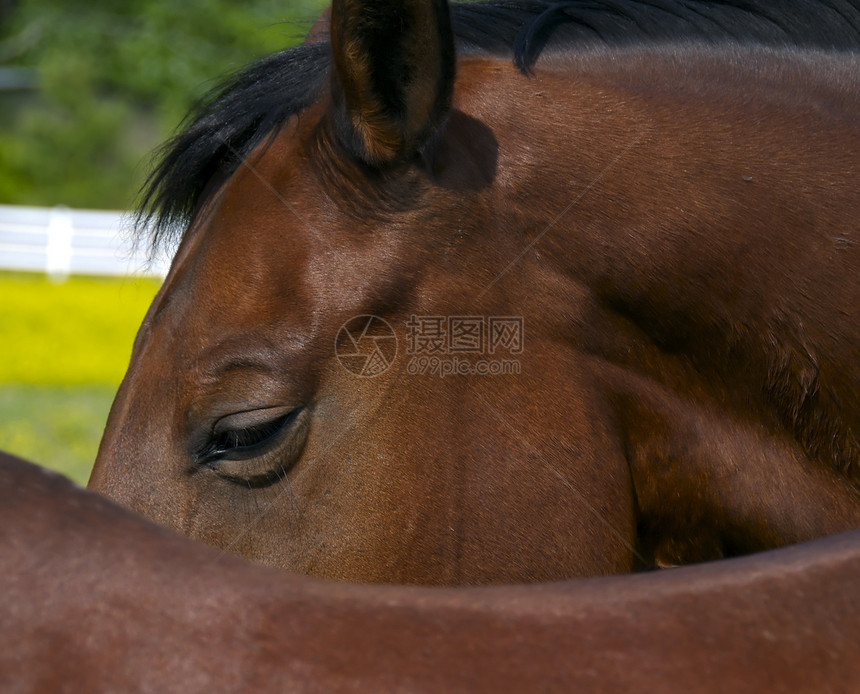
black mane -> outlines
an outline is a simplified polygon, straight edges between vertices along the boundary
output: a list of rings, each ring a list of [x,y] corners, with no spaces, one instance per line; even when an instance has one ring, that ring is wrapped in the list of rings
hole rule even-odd
[[[646,41],[694,41],[712,43],[729,42],[846,50],[860,50],[860,0],[534,0],[492,0],[452,5],[452,17],[459,51],[510,55],[518,67],[527,73],[548,43],[561,46],[632,45]],[[299,45],[256,62],[215,89],[186,122],[188,127],[160,149],[160,160],[143,187],[136,228],[140,239],[148,232],[153,249],[180,236],[198,208],[235,170],[244,157],[294,115],[313,103],[326,83],[330,60],[330,46],[325,42]]]

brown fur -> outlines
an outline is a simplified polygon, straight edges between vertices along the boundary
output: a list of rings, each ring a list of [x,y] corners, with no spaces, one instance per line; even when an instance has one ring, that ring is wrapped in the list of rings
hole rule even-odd
[[[705,560],[782,546],[860,526],[856,432],[860,414],[858,245],[855,241],[860,151],[858,61],[853,55],[734,47],[651,47],[560,53],[542,60],[527,78],[504,59],[461,57],[448,119],[411,156],[372,169],[343,153],[332,126],[338,95],[324,95],[242,165],[187,232],[165,284],[140,330],[129,370],[109,420],[90,486],[178,532],[258,561],[306,574],[347,580],[438,584],[543,581]],[[445,378],[409,375],[405,356],[377,379],[359,379],[338,364],[333,345],[341,325],[362,314],[375,314],[402,330],[412,315],[523,316],[526,334],[519,375]],[[236,484],[236,468],[194,463],[193,446],[226,414],[302,406],[310,424],[246,465],[247,485]],[[355,57],[336,40],[337,65]],[[252,489],[262,472],[279,482]]]
[[[335,120],[347,120],[349,125],[338,122],[340,139],[357,157],[374,166],[384,165],[410,156],[437,126],[450,105],[451,80],[454,70],[454,44],[446,0],[382,0],[371,5],[357,0],[334,0],[331,10],[331,39],[336,67],[336,79],[333,91],[337,102],[344,101],[333,113]]]
[[[3,692],[162,692],[440,692],[575,691],[596,694],[647,689],[654,692],[854,692],[860,687],[860,666],[857,659],[860,559],[860,537],[857,532],[759,556],[647,575],[604,578],[548,585],[466,589],[439,589],[345,585],[321,582],[252,565],[177,537],[50,473],[0,454],[0,684]]]

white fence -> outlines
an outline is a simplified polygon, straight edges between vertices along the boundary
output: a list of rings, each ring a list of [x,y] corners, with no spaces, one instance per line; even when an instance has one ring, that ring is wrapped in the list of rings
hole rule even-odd
[[[148,262],[144,249],[135,249],[127,232],[129,221],[128,213],[113,211],[77,210],[62,207],[46,208],[0,205],[0,269],[43,272],[56,279],[62,279],[70,274],[123,276],[132,274],[165,277],[168,267],[165,261]]]

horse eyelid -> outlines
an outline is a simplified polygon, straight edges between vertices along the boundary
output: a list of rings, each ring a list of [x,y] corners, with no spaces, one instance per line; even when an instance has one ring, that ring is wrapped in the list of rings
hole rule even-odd
[[[213,463],[232,453],[250,457],[263,451],[268,443],[272,441],[296,419],[300,409],[296,409],[271,420],[250,426],[232,429],[226,429],[221,432],[217,432],[213,429],[211,436],[198,451],[195,456],[195,462],[203,465]]]

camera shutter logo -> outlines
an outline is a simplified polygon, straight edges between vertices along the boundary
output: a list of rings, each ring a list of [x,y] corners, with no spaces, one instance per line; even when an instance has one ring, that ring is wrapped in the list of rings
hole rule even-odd
[[[397,355],[397,341],[395,333],[390,324],[380,317],[369,315],[360,315],[352,318],[344,323],[338,331],[335,342],[335,352],[339,362],[346,370],[360,377],[370,378],[380,375],[389,369]]]

